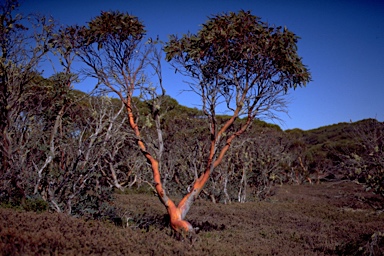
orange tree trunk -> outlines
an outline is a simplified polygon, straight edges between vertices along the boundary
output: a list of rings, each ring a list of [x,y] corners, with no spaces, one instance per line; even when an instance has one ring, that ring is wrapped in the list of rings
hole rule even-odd
[[[184,196],[177,206],[166,194],[162,186],[159,168],[159,162],[147,151],[144,143],[141,137],[139,129],[135,121],[132,109],[131,95],[129,95],[124,101],[128,114],[130,127],[133,129],[137,139],[137,143],[141,151],[152,167],[154,183],[156,191],[160,200],[166,208],[170,218],[171,228],[177,232],[187,231],[185,232],[192,232],[193,228],[191,224],[184,219],[188,211],[208,180],[213,169],[218,165],[219,165],[230,146],[233,139],[243,133],[249,125],[252,119],[250,116],[247,121],[238,131],[227,137],[226,144],[220,151],[216,160],[214,158],[216,151],[217,143],[222,135],[235,120],[237,117],[238,111],[235,112],[231,119],[228,120],[216,136],[212,136],[210,151],[207,163],[206,169],[202,175],[196,180],[190,192]],[[212,127],[211,131],[215,131],[214,127]]]

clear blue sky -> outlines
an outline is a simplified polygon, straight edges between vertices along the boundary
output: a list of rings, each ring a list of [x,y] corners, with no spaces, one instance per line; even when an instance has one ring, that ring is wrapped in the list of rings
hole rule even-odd
[[[247,0],[99,0],[25,0],[21,7],[22,13],[36,12],[52,16],[63,24],[72,25],[77,24],[81,25],[98,15],[102,11],[117,10],[137,16],[145,25],[149,36],[155,37],[159,35],[162,40],[166,41],[169,34],[181,35],[189,31],[195,33],[211,14],[215,14],[232,11],[249,10],[255,15],[272,24],[285,26],[302,38],[299,42],[299,54],[312,73],[313,81],[305,88],[300,88],[289,95],[291,102],[288,107],[289,115],[282,115],[283,123],[277,123],[284,129],[299,128],[305,130],[341,122],[356,121],[367,118],[377,118],[380,122],[384,120],[384,0]],[[192,107],[199,105],[199,99],[192,94],[185,92],[180,95],[180,89],[189,87],[182,83],[183,78],[176,76],[170,66],[163,65],[164,84],[169,95],[177,99],[180,104]]]

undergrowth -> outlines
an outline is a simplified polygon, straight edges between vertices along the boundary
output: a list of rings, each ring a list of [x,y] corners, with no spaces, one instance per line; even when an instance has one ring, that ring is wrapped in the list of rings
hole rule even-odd
[[[0,255],[7,255],[159,255],[384,255],[384,213],[374,210],[367,202],[372,196],[356,183],[346,183],[276,187],[275,195],[268,200],[260,202],[218,204],[199,199],[195,203],[186,218],[196,229],[196,234],[188,237],[184,236],[177,238],[170,228],[168,218],[163,207],[156,196],[145,194],[115,194],[115,199],[107,218],[99,221],[74,218],[64,214],[43,211],[38,214],[30,211],[0,208]],[[37,202],[30,208],[41,208]]]

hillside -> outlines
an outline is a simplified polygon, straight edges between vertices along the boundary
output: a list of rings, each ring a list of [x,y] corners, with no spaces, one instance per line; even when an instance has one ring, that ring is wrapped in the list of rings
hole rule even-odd
[[[305,152],[303,157],[309,169],[312,173],[319,172],[325,174],[329,174],[335,178],[341,179],[348,178],[356,179],[361,178],[362,183],[365,179],[354,172],[360,170],[364,165],[366,169],[380,167],[372,165],[372,161],[376,161],[380,166],[383,157],[384,127],[384,122],[380,122],[374,119],[365,119],[356,122],[346,123],[340,123],[322,127],[315,129],[304,131],[297,129],[284,131],[288,134],[293,135],[297,138],[300,138],[305,148]]]

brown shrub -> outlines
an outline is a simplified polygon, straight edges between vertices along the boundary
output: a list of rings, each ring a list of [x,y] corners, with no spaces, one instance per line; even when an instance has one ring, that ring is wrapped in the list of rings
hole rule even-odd
[[[118,216],[123,220],[117,226],[111,223],[92,221],[86,221],[61,214],[47,212],[39,214],[8,209],[0,209],[0,250],[3,255],[49,255],[53,254],[66,255],[227,255],[362,255],[382,255],[384,246],[384,214],[373,211],[367,202],[371,195],[367,193],[357,184],[346,182],[345,183],[277,187],[275,196],[266,201],[240,204],[236,203],[228,205],[216,204],[198,199],[187,216],[189,221],[200,229],[198,233],[190,239],[178,240],[173,237],[165,216],[163,207],[155,196],[139,194],[116,195],[115,205]]]

